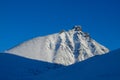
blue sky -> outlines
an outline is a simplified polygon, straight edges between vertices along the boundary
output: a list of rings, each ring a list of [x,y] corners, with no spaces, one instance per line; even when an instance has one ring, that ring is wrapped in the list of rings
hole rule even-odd
[[[7,0],[2,0],[4,1],[0,1],[0,51],[3,51],[12,47],[22,42],[38,36],[42,36],[55,33],[60,31],[63,29],[68,30],[72,28],[73,26],[77,24],[82,25],[83,31],[88,32],[89,32],[92,37],[93,38],[100,43],[104,45],[110,49],[110,50],[114,50],[115,49],[120,48],[120,22],[120,1],[118,0]]]

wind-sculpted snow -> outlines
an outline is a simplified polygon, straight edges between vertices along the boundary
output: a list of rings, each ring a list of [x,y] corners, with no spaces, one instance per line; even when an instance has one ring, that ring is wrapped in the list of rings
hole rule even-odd
[[[59,33],[54,34],[46,36],[34,38],[30,40],[26,41],[19,45],[5,52],[9,53],[25,57],[32,59],[34,59],[48,62],[53,63],[61,64],[66,65],[70,65],[80,61],[82,61],[96,55],[100,55],[108,52],[109,50],[95,41],[96,40],[93,40],[89,34],[81,31],[81,28],[79,26],[75,26],[72,30],[66,31],[62,31]]]
[[[34,76],[34,77],[38,75],[42,75],[42,74],[54,69],[54,70],[64,66],[61,65],[50,63],[45,62],[41,61],[34,60],[26,58],[11,54],[5,53],[0,53],[0,80],[30,80],[25,78],[27,77],[28,78],[32,76]]]

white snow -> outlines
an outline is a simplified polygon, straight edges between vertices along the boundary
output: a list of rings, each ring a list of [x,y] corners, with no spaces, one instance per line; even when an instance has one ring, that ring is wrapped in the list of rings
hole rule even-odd
[[[117,50],[116,50],[104,55],[98,56],[93,57],[86,60],[72,65],[67,67],[60,68],[56,70],[53,70],[47,73],[40,75],[36,76],[36,78],[31,78],[34,80],[40,80],[38,79],[45,80],[120,80],[120,61],[119,63],[120,59],[120,49],[119,49]]]
[[[78,63],[68,66],[64,66],[43,62],[25,58],[18,56],[10,54],[4,53],[0,53],[0,80],[120,80],[120,49],[119,49],[117,50],[116,50],[104,55],[99,55],[88,59]]]
[[[19,45],[14,47],[14,48],[7,50],[6,53],[0,53],[0,80],[120,80],[120,49],[111,52],[106,48],[91,38],[89,34],[81,31],[81,27],[77,26],[75,26],[72,30],[66,31],[62,31],[62,32],[46,36],[34,38],[30,40],[26,41]],[[63,65],[58,65],[61,64]]]
[[[28,58],[38,60],[44,61],[52,63],[56,63],[66,65],[70,65],[77,62],[87,59],[95,55],[100,55],[108,52],[109,50],[103,46],[98,43],[85,33],[81,31],[80,27],[78,26],[77,28],[77,26],[71,30],[67,31],[63,31],[59,33],[54,34],[42,37],[33,38],[33,39],[26,41],[19,45],[5,52],[13,54]]]

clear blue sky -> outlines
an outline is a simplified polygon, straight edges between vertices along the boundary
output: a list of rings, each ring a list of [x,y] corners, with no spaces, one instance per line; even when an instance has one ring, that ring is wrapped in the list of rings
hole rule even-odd
[[[83,31],[88,32],[91,34],[92,38],[96,39],[95,40],[109,48],[110,50],[114,50],[115,49],[120,48],[120,0],[0,0],[0,51],[3,51],[12,47],[22,42],[30,39],[37,36],[42,36],[58,32],[63,29],[67,30],[71,29],[73,25],[78,24],[83,26]]]

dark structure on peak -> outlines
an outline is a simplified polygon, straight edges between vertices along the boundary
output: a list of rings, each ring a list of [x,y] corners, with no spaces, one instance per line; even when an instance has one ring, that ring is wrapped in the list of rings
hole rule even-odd
[[[90,34],[86,32],[84,32],[85,36],[86,37],[90,37]]]
[[[60,34],[66,31],[64,30],[62,30],[58,33]]]
[[[72,28],[76,31],[82,31],[82,29],[80,25],[76,25]]]

